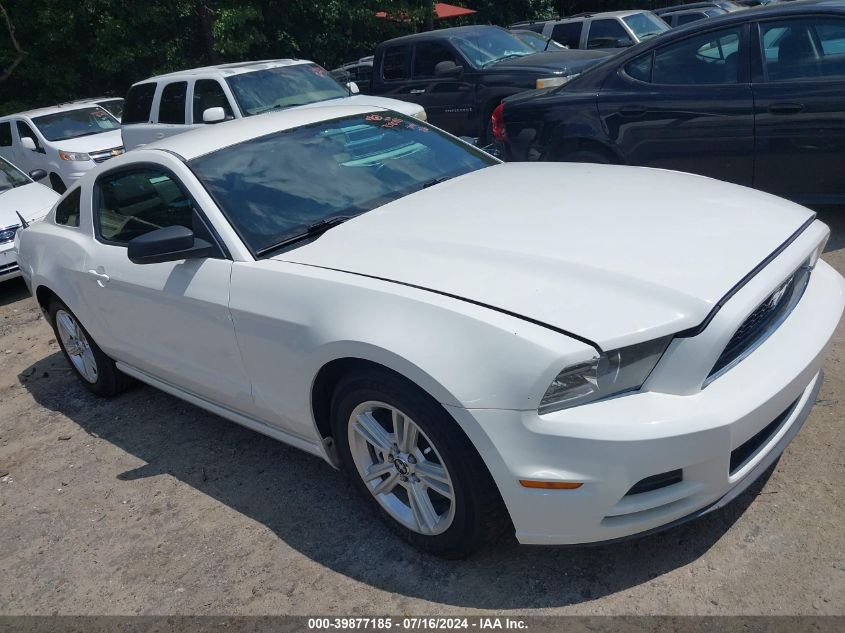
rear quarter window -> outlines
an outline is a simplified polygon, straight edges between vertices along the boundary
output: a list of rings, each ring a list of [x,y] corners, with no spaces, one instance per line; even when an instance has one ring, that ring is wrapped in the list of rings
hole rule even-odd
[[[126,97],[125,106],[122,117],[122,124],[141,123],[149,123],[153,100],[156,88],[156,83],[147,83],[145,84],[139,84],[131,87]]]
[[[388,80],[400,80],[408,78],[408,46],[392,46],[385,50],[383,59],[382,72],[383,79]]]

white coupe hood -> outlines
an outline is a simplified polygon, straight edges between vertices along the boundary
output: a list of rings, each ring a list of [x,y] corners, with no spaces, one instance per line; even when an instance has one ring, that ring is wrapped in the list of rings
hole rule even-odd
[[[0,228],[18,225],[20,221],[16,213],[17,210],[26,220],[39,219],[48,213],[60,196],[53,190],[38,183],[31,183],[0,192]]]
[[[275,259],[324,267],[417,286],[495,307],[585,337],[605,349],[632,342],[631,335],[661,336],[699,325],[719,299],[814,215],[803,207],[753,190],[694,175],[652,169],[582,164],[508,164],[487,168],[410,195],[337,226],[309,244],[280,255]]]

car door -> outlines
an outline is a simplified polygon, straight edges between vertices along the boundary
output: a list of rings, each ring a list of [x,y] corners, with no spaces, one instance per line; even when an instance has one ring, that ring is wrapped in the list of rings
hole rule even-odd
[[[45,151],[42,143],[38,135],[26,121],[20,119],[15,121],[13,147],[14,163],[23,171],[27,173],[39,167],[46,168],[44,157]],[[24,137],[28,137],[32,139],[36,146],[36,150],[30,150],[23,147],[21,142]]]
[[[0,124],[0,157],[16,165],[16,153],[14,147],[12,131],[12,121],[2,121]]]
[[[474,134],[476,130],[470,128],[470,122],[474,116],[475,86],[466,77],[472,70],[468,62],[446,41],[427,40],[415,43],[412,50],[411,75],[406,88],[408,97],[398,97],[419,104],[425,108],[429,122],[453,134]],[[437,66],[443,62],[448,62],[463,69],[451,76],[438,75]]]
[[[90,322],[85,325],[101,346],[116,359],[169,384],[229,408],[245,411],[251,406],[251,390],[243,368],[228,307],[231,261],[211,225],[183,182],[169,169],[161,165],[144,163],[107,171],[97,178],[91,197],[94,235],[87,253],[80,293],[87,306]],[[156,229],[176,225],[191,227],[195,235],[217,246],[218,254],[210,257],[152,264],[134,264],[127,256],[128,241]]]
[[[130,150],[153,141],[156,133],[153,121],[153,107],[157,86],[156,82],[150,82],[134,85],[130,88],[126,98],[124,111],[121,120],[121,134],[125,149]]]
[[[754,50],[760,61],[755,68],[753,88],[756,133],[754,187],[808,204],[841,202],[845,194],[845,185],[841,162],[845,154],[845,19],[820,16],[761,21],[754,30],[755,44]]]
[[[225,120],[235,119],[231,102],[222,84],[217,79],[203,78],[193,82],[190,88],[191,114],[191,122],[186,128],[193,129],[207,124],[203,121],[203,114],[207,109],[219,107],[223,108]]]
[[[737,26],[690,35],[649,51],[625,64],[617,73],[612,73],[602,87],[598,100],[599,110],[606,132],[628,164],[686,171],[747,185],[752,183],[754,150],[752,92],[748,78],[746,26]]]
[[[153,137],[153,141],[184,132],[188,129],[187,124],[187,94],[188,82],[183,80],[164,83],[159,97]]]

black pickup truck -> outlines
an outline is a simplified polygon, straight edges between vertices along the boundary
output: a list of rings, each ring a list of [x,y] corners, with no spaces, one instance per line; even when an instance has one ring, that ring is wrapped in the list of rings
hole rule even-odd
[[[370,93],[418,103],[423,106],[431,123],[453,134],[478,138],[482,147],[492,142],[490,118],[493,110],[503,98],[525,90],[561,85],[590,66],[609,56],[608,51],[566,50],[538,52],[508,31],[496,26],[464,26],[415,34],[389,40],[378,45],[374,57]]]

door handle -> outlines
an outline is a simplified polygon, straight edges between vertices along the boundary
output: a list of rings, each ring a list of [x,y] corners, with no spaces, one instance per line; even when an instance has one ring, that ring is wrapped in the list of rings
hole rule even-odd
[[[625,106],[619,109],[619,114],[626,117],[634,117],[643,116],[646,112],[646,108],[641,106]]]
[[[799,103],[775,103],[770,105],[768,109],[771,114],[797,114],[804,110],[804,105]]]
[[[110,278],[107,274],[101,273],[96,270],[91,269],[87,271],[89,275],[95,278],[97,282],[100,287],[104,287],[104,284],[108,282]]]
[[[421,94],[425,93],[426,90],[424,88],[422,89],[411,89],[409,92],[409,94]]]

